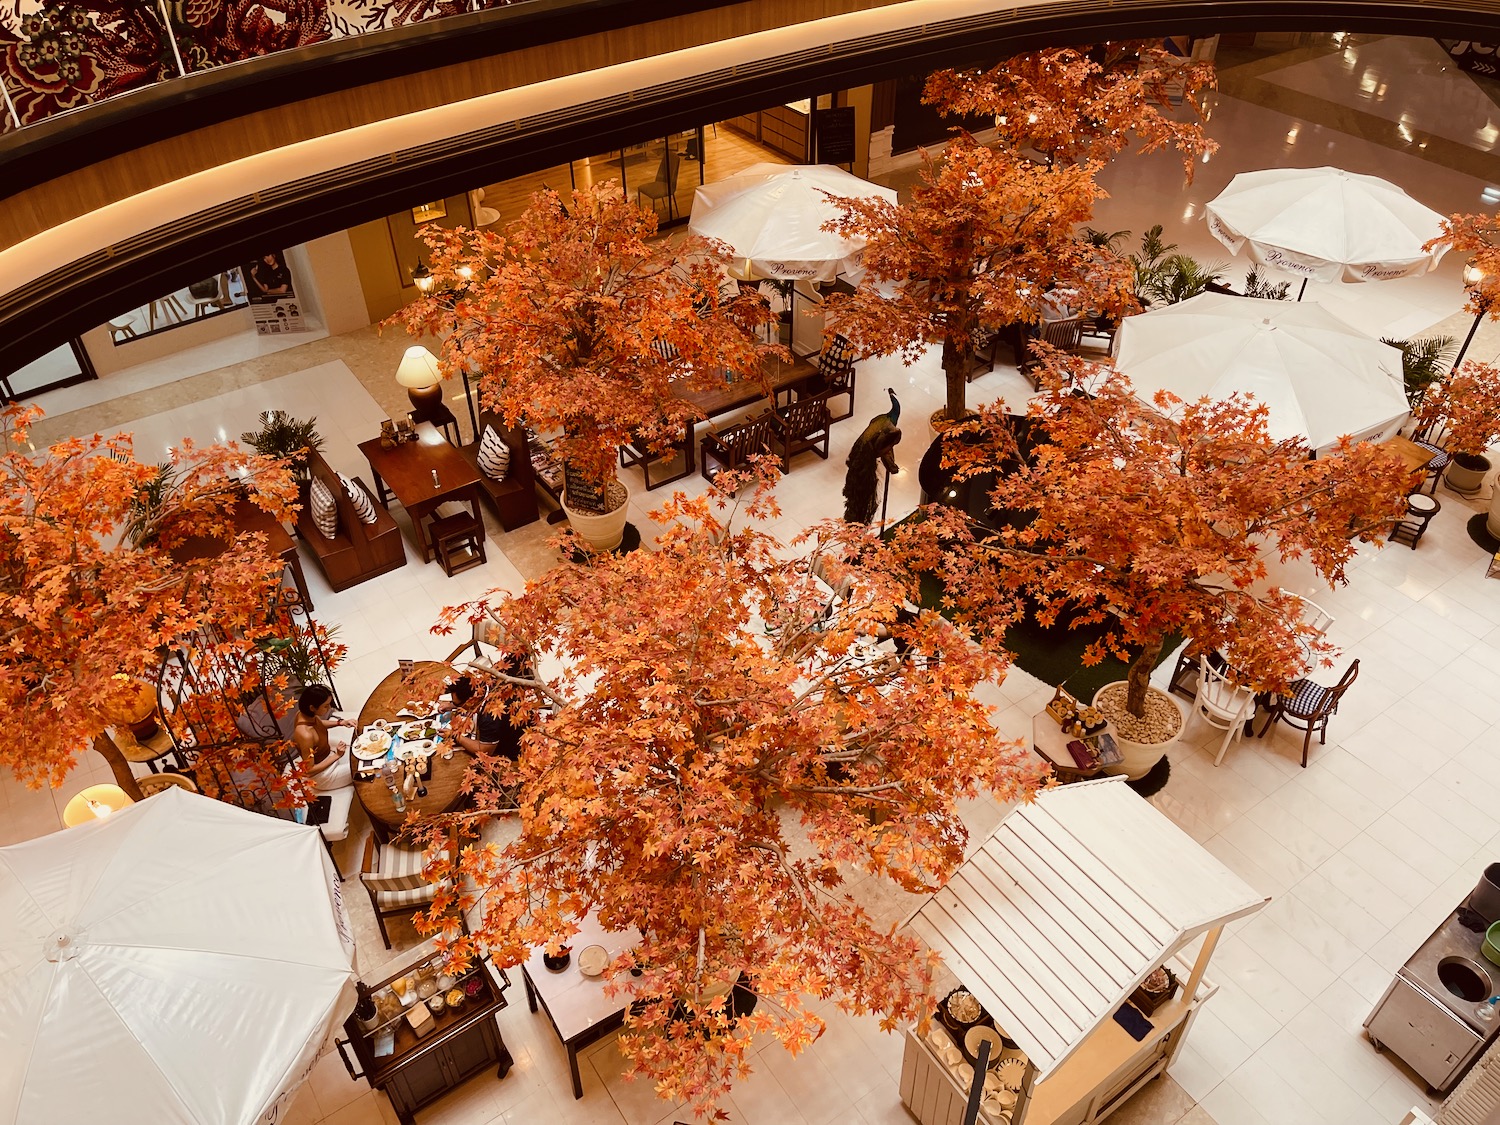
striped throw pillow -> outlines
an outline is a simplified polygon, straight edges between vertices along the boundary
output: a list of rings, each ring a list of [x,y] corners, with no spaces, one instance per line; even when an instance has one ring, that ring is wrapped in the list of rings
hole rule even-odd
[[[489,477],[498,482],[503,481],[508,473],[511,452],[508,446],[492,426],[485,425],[477,458],[479,468]]]
[[[374,524],[378,518],[373,500],[356,482],[342,473],[337,473],[338,477],[360,520],[363,524],[370,525]]]
[[[337,537],[338,529],[338,514],[336,500],[330,487],[320,478],[316,478],[310,483],[309,504],[313,521],[320,534],[331,540]]]

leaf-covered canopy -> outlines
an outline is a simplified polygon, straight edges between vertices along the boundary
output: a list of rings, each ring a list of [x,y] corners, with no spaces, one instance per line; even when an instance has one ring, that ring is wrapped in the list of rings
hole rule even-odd
[[[513,424],[523,420],[541,434],[561,430],[560,451],[565,461],[599,485],[613,476],[616,449],[638,436],[658,444],[699,411],[681,395],[723,387],[726,377],[760,379],[763,358],[781,351],[762,342],[756,330],[772,318],[767,305],[756,293],[733,293],[726,284],[727,253],[722,246],[699,238],[657,239],[657,216],[627,200],[613,182],[574,190],[567,199],[550,190],[534,194],[530,208],[505,231],[428,228],[425,233],[438,291],[407,306],[397,317],[413,335],[437,335],[445,374],[465,369],[477,375],[481,401]]]
[[[156,668],[160,646],[209,626],[228,633],[254,625],[279,582],[283,563],[266,550],[263,536],[244,537],[218,557],[179,565],[168,549],[195,535],[229,539],[235,534],[228,514],[243,487],[263,509],[283,517],[296,496],[296,485],[283,466],[225,446],[196,447],[188,440],[170,454],[176,483],[163,503],[144,513],[132,504],[158,476],[158,469],[135,460],[129,435],[68,439],[38,453],[26,446],[27,428],[39,412],[12,407],[4,412],[0,446],[0,724],[24,735],[0,741],[0,762],[29,785],[60,784],[77,757],[137,690],[130,680]],[[136,547],[121,537],[134,518]]]
[[[1046,390],[1028,410],[1046,438],[993,488],[992,505],[1022,518],[992,534],[951,509],[932,509],[932,519],[903,530],[901,545],[917,564],[941,573],[959,618],[999,633],[1025,606],[1017,597],[1024,593],[1041,624],[1053,624],[1064,609],[1079,609],[1078,623],[1118,622],[1111,644],[1116,655],[1131,662],[1131,712],[1140,716],[1147,680],[1166,636],[1183,633],[1204,650],[1227,649],[1239,674],[1263,690],[1284,687],[1302,665],[1304,646],[1323,652],[1284,591],[1266,588],[1266,558],[1303,559],[1331,584],[1345,582],[1345,568],[1361,541],[1382,537],[1403,510],[1412,475],[1396,459],[1369,443],[1341,442],[1333,453],[1313,459],[1301,439],[1271,440],[1264,407],[1245,395],[1186,403],[1162,391],[1151,405],[1137,398],[1123,375],[1106,366],[1052,353]],[[969,428],[973,442],[950,442],[951,460],[963,475],[993,470],[1017,451],[1003,403],[996,403]],[[1104,659],[1107,646],[1097,643],[1085,655],[1086,664]]]
[[[566,941],[588,910],[609,930],[643,934],[639,949],[618,959],[609,972],[650,1002],[630,1010],[620,1047],[667,1098],[709,1107],[747,1067],[751,1033],[769,1030],[795,1051],[819,1035],[823,1023],[806,1008],[807,999],[835,997],[846,1010],[883,1012],[888,1022],[920,1016],[929,966],[919,943],[875,922],[843,889],[851,872],[869,872],[915,892],[939,887],[963,856],[966,833],[956,802],[984,790],[1009,801],[1037,781],[1038,762],[998,735],[974,689],[1004,668],[935,613],[897,619],[898,607],[917,592],[915,578],[876,537],[841,523],[820,527],[814,556],[797,560],[765,533],[733,521],[728,473],[707,498],[674,497],[654,518],[670,525],[655,550],[560,566],[516,596],[449,609],[448,620],[492,616],[517,662],[499,690],[514,719],[530,721],[518,767],[497,756],[482,756],[471,779],[481,819],[507,807],[519,786],[520,835],[511,845],[468,850],[462,864],[488,898],[476,936],[503,966],[524,962],[531,947]],[[746,974],[760,1002],[753,1015],[732,1025],[712,990]],[[776,518],[774,501],[759,486],[742,507],[756,521]],[[894,631],[906,655],[870,647],[881,626]],[[833,604],[811,568],[849,592]]]

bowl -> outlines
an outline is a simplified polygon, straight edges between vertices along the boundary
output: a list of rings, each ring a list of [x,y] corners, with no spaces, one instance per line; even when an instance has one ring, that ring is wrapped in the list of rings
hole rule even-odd
[[[580,970],[586,977],[597,977],[601,975],[609,963],[609,956],[604,947],[596,944],[586,947],[579,953],[578,964]]]
[[[1481,951],[1484,957],[1493,963],[1500,965],[1500,921],[1489,926],[1482,944]]]

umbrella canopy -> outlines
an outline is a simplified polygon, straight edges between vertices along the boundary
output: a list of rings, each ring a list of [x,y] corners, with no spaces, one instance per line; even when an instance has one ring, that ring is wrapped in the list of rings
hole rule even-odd
[[[696,190],[689,228],[695,234],[723,241],[732,247],[743,277],[830,281],[842,274],[857,284],[864,272],[861,263],[864,241],[846,239],[821,229],[823,224],[841,215],[828,196],[877,197],[896,203],[896,190],[876,186],[833,165],[792,166],[761,162],[726,180],[701,186]]]
[[[302,1080],[328,1032],[354,1005],[352,950],[335,879],[317,830],[260,815],[173,788],[101,820],[0,849],[0,1121],[28,1125],[104,1122],[119,1125],[249,1125]]]
[[[1236,392],[1249,393],[1269,409],[1269,431],[1274,440],[1302,437],[1315,449],[1331,445],[1343,434],[1369,435],[1407,415],[1400,350],[1371,339],[1317,305],[1205,293],[1186,301],[1126,318],[1120,327],[1116,365],[1129,376],[1138,396],[1148,400],[1163,389],[1187,401],[1226,398]]]
[[[1423,244],[1441,233],[1442,216],[1411,198],[1402,189],[1382,179],[1329,167],[1305,169],[1281,168],[1237,174],[1221,194],[1205,206],[1210,232],[1234,254],[1244,249],[1255,262],[1311,280],[1361,282],[1420,275],[1436,267],[1446,251],[1446,244],[1424,252]]]

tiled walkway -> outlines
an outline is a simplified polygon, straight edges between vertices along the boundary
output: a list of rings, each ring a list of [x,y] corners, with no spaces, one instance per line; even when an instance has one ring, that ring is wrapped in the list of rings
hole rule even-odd
[[[1408,1106],[1427,1103],[1418,1082],[1363,1040],[1359,1026],[1398,965],[1500,853],[1491,796],[1500,777],[1493,753],[1494,702],[1500,698],[1500,583],[1483,579],[1487,559],[1465,534],[1463,522],[1481,507],[1440,488],[1443,507],[1419,549],[1364,550],[1345,589],[1329,591],[1295,570],[1277,580],[1313,597],[1338,617],[1330,633],[1347,659],[1361,658],[1361,675],[1306,771],[1297,764],[1302,739],[1285,727],[1234,746],[1218,769],[1211,762],[1220,734],[1196,722],[1173,753],[1172,779],[1155,803],[1274,902],[1222,941],[1212,974],[1221,984],[1172,1073],[1114,1119],[1124,1125],[1371,1125],[1398,1122]],[[1136,230],[1163,221],[1168,237],[1206,260],[1226,257],[1202,229],[1201,208],[1237,171],[1280,164],[1333,164],[1392,177],[1439,211],[1477,208],[1496,186],[1337,131],[1229,98],[1219,98],[1210,127],[1224,146],[1184,191],[1176,163],[1164,158],[1124,162],[1111,171],[1097,227]],[[378,347],[366,333],[291,352],[242,379],[228,371],[205,398],[164,397],[174,409],[130,423],[145,454],[186,435],[208,440],[247,429],[260,409],[275,406],[318,417],[335,467],[368,475],[354,447],[386,413]],[[425,632],[437,610],[493,584],[512,589],[546,562],[540,527],[506,535],[493,527],[489,565],[452,579],[418,562],[339,595],[328,592],[310,566],[318,617],[338,626],[353,655],[337,680],[351,712],[399,657],[442,656],[455,644]],[[527,1013],[518,980],[500,1024],[518,1065],[503,1083],[481,1077],[421,1115],[422,1125],[540,1125],[551,1122],[646,1125],[679,1119],[643,1085],[621,1082],[618,1052],[610,1040],[585,1053],[583,1100],[570,1098],[564,1053],[542,1017]],[[908,1122],[896,1095],[899,1041],[832,1011],[828,1033],[796,1061],[775,1045],[763,1048],[754,1076],[736,1088],[726,1109],[745,1125]],[[1308,292],[1368,330],[1400,335],[1446,322],[1465,328],[1456,261],[1428,279]],[[875,360],[860,365],[857,419],[884,412],[886,385],[900,394],[907,437],[897,454],[906,469],[892,484],[891,514],[906,514],[918,500],[913,468],[927,440],[925,417],[939,405],[937,364],[930,359],[912,368]],[[336,1056],[322,1058],[291,1116],[292,1125],[394,1122],[388,1103],[348,1078]],[[836,426],[831,459],[802,458],[780,490],[786,535],[835,512],[845,454],[859,427]],[[108,774],[88,755],[61,791],[35,794],[0,778],[0,843],[55,831],[67,796]],[[1000,730],[1021,738],[1051,689],[1016,671],[991,693]],[[381,949],[360,891],[350,883],[363,972],[375,973],[394,956]],[[1011,369],[998,369],[970,387],[971,401],[1025,398],[1026,386]],[[884,917],[902,917],[913,901],[869,880],[854,889]],[[993,801],[980,800],[966,811],[976,838],[1001,816]],[[644,528],[651,503],[631,471],[632,519]],[[1488,326],[1470,354],[1489,359],[1500,350],[1500,332]],[[52,423],[61,430],[98,424],[82,411]],[[353,842],[339,855],[346,871],[357,858]]]

